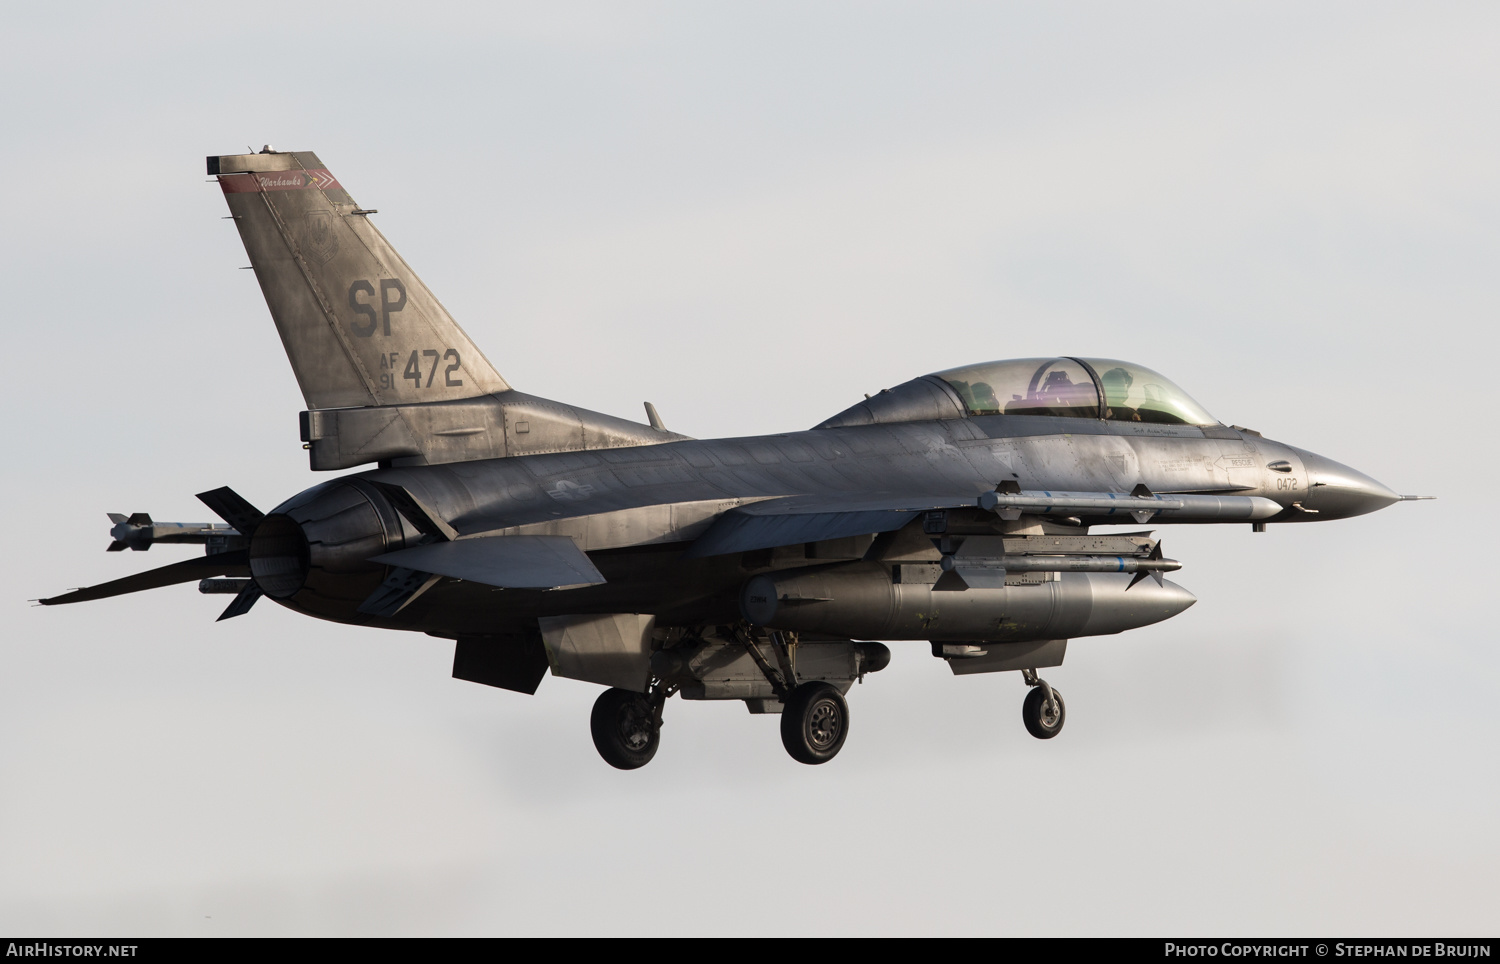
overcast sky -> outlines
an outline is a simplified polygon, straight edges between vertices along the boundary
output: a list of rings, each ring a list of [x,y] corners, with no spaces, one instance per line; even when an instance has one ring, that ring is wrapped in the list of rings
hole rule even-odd
[[[1500,927],[1500,662],[1493,613],[1496,323],[1500,300],[1500,8],[1491,3],[362,4],[22,4],[6,11],[0,69],[0,259],[5,294],[4,630],[0,640],[0,932],[43,934],[1494,934]],[[311,621],[264,601],[246,617],[215,625],[223,601],[187,585],[73,607],[33,609],[26,600],[188,557],[191,548],[106,555],[108,510],[206,522],[193,493],[228,483],[264,510],[316,482],[296,434],[301,397],[204,157],[264,145],[317,152],[517,389],[636,419],[649,398],[672,429],[701,437],[804,429],[882,387],[966,362],[1061,353],[1128,358],[1168,374],[1219,418],[1348,463],[1400,491],[1442,497],[1324,526],[1166,528],[1164,545],[1199,604],[1159,627],[1075,643],[1049,678],[1068,697],[1068,729],[1049,743],[1024,733],[1016,674],[957,679],[919,643],[896,645],[893,665],[851,692],[851,737],[836,762],[805,768],[781,750],[775,717],[750,717],[740,704],[671,703],[656,761],[629,774],[600,762],[587,735],[593,686],[549,677],[531,698],[451,679],[451,642]]]

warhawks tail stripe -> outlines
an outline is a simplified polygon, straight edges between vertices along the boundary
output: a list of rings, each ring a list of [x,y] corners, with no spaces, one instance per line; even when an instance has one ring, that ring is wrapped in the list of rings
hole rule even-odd
[[[220,175],[218,179],[225,194],[312,189],[325,190],[341,187],[327,169],[310,170]]]

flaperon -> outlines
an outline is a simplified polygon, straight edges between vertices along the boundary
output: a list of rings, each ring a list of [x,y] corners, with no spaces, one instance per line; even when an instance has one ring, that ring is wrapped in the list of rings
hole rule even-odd
[[[1033,736],[1053,738],[1065,724],[1064,700],[1035,671],[1061,665],[1069,638],[1115,633],[1165,620],[1191,606],[1195,597],[1162,575],[1180,569],[1149,531],[1118,532],[1101,527],[1191,523],[1280,524],[1344,519],[1408,498],[1337,462],[1217,421],[1172,382],[1135,363],[1081,356],[978,363],[916,378],[860,402],[807,431],[705,442],[669,432],[649,402],[645,425],[513,390],[392,247],[314,153],[267,151],[209,157],[307,403],[300,425],[314,471],[375,467],[320,483],[263,513],[227,486],[198,496],[225,524],[154,522],[148,514],[112,515],[112,550],[149,550],[154,542],[204,544],[206,555],[41,601],[53,606],[197,580],[203,592],[234,594],[221,619],[245,614],[262,595],[298,612],[340,622],[420,632],[455,640],[454,677],[530,694],[550,672],[603,685],[591,724],[599,753],[616,768],[641,767],[655,755],[666,699],[744,701],[752,713],[780,713],[785,748],[804,764],[832,760],[849,732],[845,695],[854,681],[888,664],[886,641],[922,641],[957,674],[1019,671],[1029,687],[1022,718]]]

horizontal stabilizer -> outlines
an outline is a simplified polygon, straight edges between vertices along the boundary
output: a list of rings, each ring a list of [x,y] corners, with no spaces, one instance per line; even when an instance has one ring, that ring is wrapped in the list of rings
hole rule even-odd
[[[888,500],[835,502],[805,499],[778,499],[759,502],[726,512],[687,550],[685,558],[696,558],[898,530],[906,525],[921,511],[975,506],[976,496],[896,498]]]
[[[569,536],[496,536],[427,544],[373,557],[373,561],[416,571],[441,575],[503,588],[546,589],[605,583],[605,578]]]
[[[220,576],[250,576],[248,550],[238,550],[188,560],[53,597],[37,600],[41,605],[54,605],[88,601]]]

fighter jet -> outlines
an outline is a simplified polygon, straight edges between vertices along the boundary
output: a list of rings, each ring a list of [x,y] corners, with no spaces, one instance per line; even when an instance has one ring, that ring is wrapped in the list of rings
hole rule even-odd
[[[209,158],[306,401],[300,432],[313,471],[362,470],[320,482],[264,512],[227,487],[197,495],[222,523],[156,523],[147,513],[113,514],[110,550],[148,551],[156,543],[202,543],[205,555],[39,601],[54,606],[189,582],[233,597],[219,619],[245,616],[262,596],[297,612],[336,622],[417,632],[455,641],[453,677],[532,695],[547,673],[602,685],[590,722],[598,753],[617,769],[641,768],[656,755],[667,700],[741,700],[752,714],[779,714],[784,747],[797,762],[821,765],[837,756],[850,730],[846,696],[853,683],[888,666],[892,645],[924,644],[957,675],[1016,671],[1028,687],[1021,718],[1032,736],[1051,740],[1065,726],[1065,700],[1037,671],[1062,665],[1069,640],[1145,627],[1184,612],[1196,598],[1164,575],[1180,568],[1145,524],[1300,524],[1359,516],[1407,499],[1351,467],[1217,420],[1170,380],[1138,363],[1090,357],[1027,358],[974,364],[921,376],[865,399],[803,432],[703,441],[669,431],[649,402],[643,424],[520,392],[501,376],[396,251],[315,153],[264,151]]]

